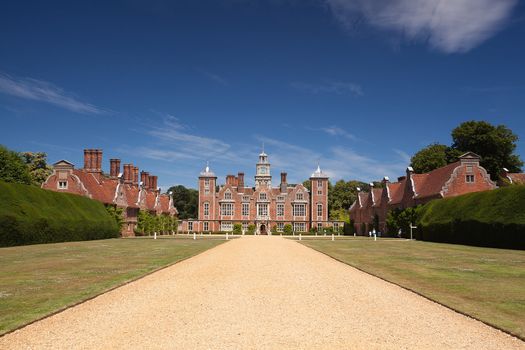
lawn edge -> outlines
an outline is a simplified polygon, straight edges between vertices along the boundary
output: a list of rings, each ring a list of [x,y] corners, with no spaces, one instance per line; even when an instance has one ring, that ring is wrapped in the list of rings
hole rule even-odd
[[[445,304],[421,293],[408,287],[406,287],[398,283],[394,282],[370,272],[363,270],[363,269],[337,258],[317,249],[303,244],[298,241],[293,240],[293,241],[306,247],[322,254],[334,260],[344,264],[353,268],[359,271],[384,281],[385,282],[392,284],[417,295],[437,304],[457,313],[472,319],[480,322],[492,328],[496,329],[513,337],[521,341],[525,342],[525,335],[524,337],[502,328],[487,321],[482,320],[467,313]]]
[[[216,248],[228,242],[226,239],[225,241],[215,246],[205,250],[186,257],[176,261],[163,266],[157,268],[144,274],[123,282],[114,286],[104,290],[94,295],[78,301],[72,304],[65,306],[50,313],[33,320],[29,322],[16,327],[17,328],[12,329],[0,334],[0,338],[26,327],[62,312],[94,299],[102,295],[129,284],[135,282],[152,274],[192,258]]]

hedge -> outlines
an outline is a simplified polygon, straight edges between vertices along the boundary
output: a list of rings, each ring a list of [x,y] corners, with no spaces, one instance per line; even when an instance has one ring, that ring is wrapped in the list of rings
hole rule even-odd
[[[456,197],[431,201],[418,210],[419,218],[418,229],[416,233],[416,239],[428,241],[451,243],[490,247],[518,249],[525,249],[525,186],[510,186],[494,190],[468,194]]]
[[[102,203],[78,195],[54,192],[31,186],[0,181],[0,246],[11,246],[31,244],[101,239],[119,237],[119,231],[116,222],[108,213]]]

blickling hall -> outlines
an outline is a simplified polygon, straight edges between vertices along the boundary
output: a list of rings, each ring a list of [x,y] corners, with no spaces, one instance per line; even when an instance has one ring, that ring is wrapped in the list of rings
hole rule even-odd
[[[134,236],[140,210],[148,211],[152,214],[176,216],[178,213],[173,204],[173,198],[169,195],[161,193],[161,189],[157,187],[157,177],[144,171],[140,172],[140,183],[139,179],[139,168],[130,163],[123,165],[123,173],[120,172],[121,159],[110,159],[110,169],[109,176],[102,172],[102,149],[84,149],[84,167],[76,170],[74,164],[66,160],[61,160],[53,164],[53,172],[42,185],[42,188],[54,191],[71,193],[85,196],[108,205],[112,205],[123,209],[124,223],[121,232],[122,236]]]
[[[311,192],[301,184],[291,185],[287,183],[287,173],[281,173],[279,186],[272,187],[271,165],[267,154],[263,151],[259,156],[256,166],[255,187],[245,187],[244,173],[240,172],[236,175],[227,175],[225,184],[217,188],[217,177],[208,165],[200,174],[198,181],[199,200],[198,213],[198,220],[184,222],[179,228],[184,231],[204,232],[223,231],[232,231],[234,223],[241,223],[245,232],[249,225],[255,225],[256,234],[267,234],[275,227],[276,232],[282,232],[285,225],[290,224],[295,232],[308,232],[312,227],[320,230],[324,228],[337,227],[341,223],[328,221],[328,177],[321,170],[319,166],[310,177]]]

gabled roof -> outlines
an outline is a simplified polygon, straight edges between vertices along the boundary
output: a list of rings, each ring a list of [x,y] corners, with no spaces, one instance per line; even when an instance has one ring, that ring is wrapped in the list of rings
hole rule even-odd
[[[420,174],[413,174],[412,177],[414,183],[416,198],[422,198],[441,195],[441,191],[445,184],[450,178],[455,170],[462,163],[456,162],[434,170],[428,173]]]
[[[403,197],[404,187],[405,187],[406,179],[403,180],[399,182],[388,183],[387,185],[389,190],[390,198],[389,204],[397,204],[401,202]]]
[[[381,206],[383,188],[373,188],[372,191],[374,203],[372,204],[375,206]]]
[[[63,159],[61,160],[60,160],[54,163],[53,164],[54,168],[55,166],[59,166],[65,164],[66,164],[70,166],[74,166],[74,164],[73,163],[68,161],[64,159]]]
[[[521,184],[525,184],[525,173],[508,173],[507,176],[511,179],[512,183]]]

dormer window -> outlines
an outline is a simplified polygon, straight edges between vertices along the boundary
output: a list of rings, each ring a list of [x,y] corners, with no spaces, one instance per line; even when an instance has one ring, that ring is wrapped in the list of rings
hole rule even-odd
[[[302,200],[300,201],[304,200],[304,196],[302,192],[298,192],[296,195],[296,200]]]
[[[262,200],[267,200],[267,194],[265,193],[260,193],[259,195],[259,199]]]
[[[466,183],[473,183],[475,182],[475,178],[474,175],[466,175]]]
[[[67,181],[59,181],[58,184],[58,189],[67,189]]]
[[[224,194],[224,199],[229,200],[233,199],[232,198],[232,195],[230,191],[226,191]]]

